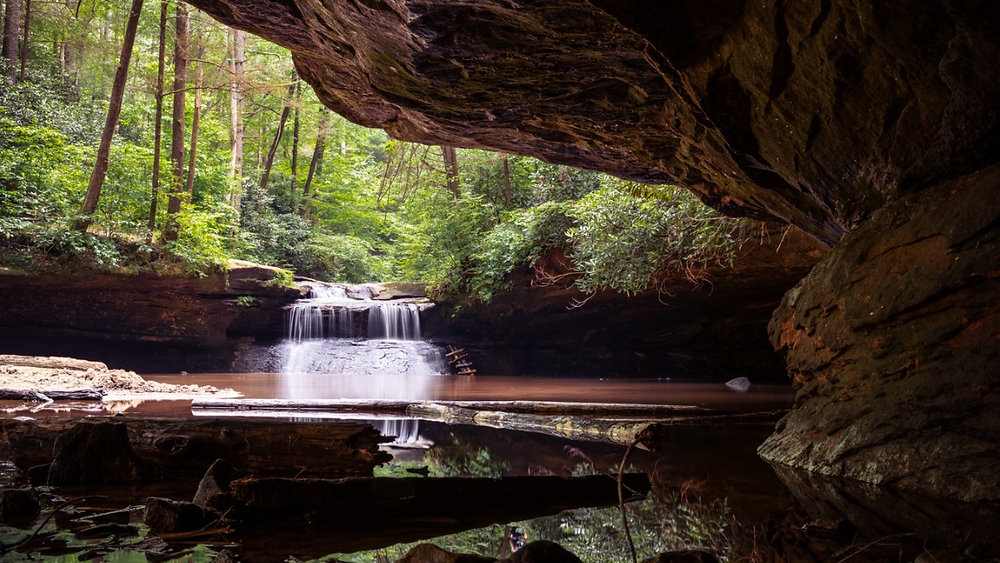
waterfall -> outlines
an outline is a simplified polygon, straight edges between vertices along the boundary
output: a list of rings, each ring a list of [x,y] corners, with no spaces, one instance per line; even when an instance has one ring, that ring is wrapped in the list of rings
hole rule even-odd
[[[441,349],[421,340],[419,316],[420,306],[414,303],[396,303],[372,300],[364,288],[352,288],[351,295],[342,287],[316,283],[305,298],[299,300],[287,311],[282,373],[286,375],[285,394],[290,398],[313,398],[318,396],[342,398],[424,400],[432,398],[433,377],[446,371]],[[396,436],[395,444],[413,444],[420,438],[417,420],[374,420],[373,425],[385,435]]]
[[[412,304],[401,304],[379,303],[368,310],[368,336],[372,339],[399,340],[421,340],[418,306]]]

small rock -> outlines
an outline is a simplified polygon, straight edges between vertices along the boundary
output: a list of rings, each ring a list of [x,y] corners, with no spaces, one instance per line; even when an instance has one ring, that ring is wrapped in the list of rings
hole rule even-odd
[[[733,391],[740,392],[746,392],[750,389],[751,385],[750,380],[746,377],[738,377],[725,382],[726,387]]]
[[[209,468],[199,483],[197,491],[193,499],[193,503],[203,508],[222,508],[231,505],[233,501],[229,483],[240,476],[238,470],[230,463],[222,459],[217,459]]]
[[[224,549],[219,551],[213,559],[213,563],[234,563],[238,562],[238,559],[234,553],[228,549]]]
[[[29,522],[39,514],[40,510],[40,505],[37,493],[32,488],[13,488],[0,490],[0,522],[6,523],[15,522]]]
[[[397,563],[482,563],[495,561],[494,559],[472,554],[453,553],[432,544],[426,543],[418,545],[413,548],[402,558],[397,561]]]
[[[522,548],[515,552],[510,558],[502,561],[512,563],[582,563],[581,559],[558,544],[547,540],[539,540],[527,544]]]
[[[51,485],[65,485],[139,480],[140,476],[138,459],[132,450],[124,423],[101,422],[96,424],[90,423],[82,423],[61,433],[56,439],[53,449],[54,458],[48,473],[47,483]]]
[[[700,550],[685,550],[681,551],[666,552],[659,555],[645,559],[642,563],[718,563],[718,558],[713,554],[709,552]]]
[[[196,530],[201,528],[217,519],[216,515],[191,502],[180,501],[159,497],[149,497],[146,502],[144,517],[144,522],[151,530],[161,532],[176,532]]]

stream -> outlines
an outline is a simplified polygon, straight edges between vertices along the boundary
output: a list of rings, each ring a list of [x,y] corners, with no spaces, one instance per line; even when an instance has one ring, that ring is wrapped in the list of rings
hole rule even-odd
[[[502,559],[527,542],[545,539],[557,542],[587,562],[631,561],[630,540],[641,560],[670,550],[702,549],[728,561],[769,560],[777,553],[791,561],[911,561],[926,554],[933,560],[985,560],[999,551],[994,531],[1000,528],[1000,511],[994,506],[970,506],[769,466],[756,455],[756,447],[772,430],[772,424],[693,424],[670,427],[667,445],[656,453],[609,444],[571,440],[543,434],[387,416],[331,412],[259,412],[192,409],[190,400],[110,402],[105,408],[125,416],[175,419],[260,417],[321,425],[341,419],[365,420],[394,440],[382,446],[394,459],[376,470],[376,476],[422,479],[422,475],[477,477],[615,475],[621,467],[648,474],[652,489],[646,499],[625,505],[631,534],[625,534],[618,507],[584,507],[552,513],[540,507],[532,517],[533,497],[515,497],[481,510],[499,511],[498,522],[469,529],[447,518],[414,520],[392,514],[341,522],[335,530],[323,525],[286,525],[278,520],[227,541],[176,541],[157,560],[211,561],[221,549],[233,549],[241,561],[276,561],[294,558],[334,561],[395,561],[418,543],[429,540],[446,549]],[[248,373],[146,374],[145,378],[166,383],[226,386],[254,399],[389,399],[409,401],[505,400],[690,405],[739,413],[790,408],[793,396],[790,386],[754,385],[740,393],[721,383],[697,383],[659,379],[590,379],[451,375],[443,348],[420,339],[419,302],[387,303],[322,285],[288,311],[287,339],[252,350],[243,361]],[[113,560],[146,560],[149,552],[123,545],[103,553],[98,540],[76,537],[72,523],[56,518],[54,532],[5,557],[29,561],[32,552],[59,561],[75,561],[90,553]],[[95,510],[133,505],[151,494],[190,499],[192,483],[139,487],[91,487],[78,493],[107,495],[90,506]],[[84,410],[40,411],[32,416],[82,416]],[[477,498],[453,499],[475,506]],[[135,513],[121,520],[135,522]],[[135,544],[150,540],[142,534]]]

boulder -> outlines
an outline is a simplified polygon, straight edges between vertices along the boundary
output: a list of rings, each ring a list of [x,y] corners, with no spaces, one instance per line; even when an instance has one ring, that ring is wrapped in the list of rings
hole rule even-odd
[[[83,422],[63,432],[56,438],[53,449],[53,461],[49,468],[47,481],[49,485],[70,485],[96,483],[135,481],[140,479],[139,460],[132,450],[125,424],[112,422],[89,423]]]
[[[771,342],[785,354],[787,365],[798,386],[794,409],[759,450],[766,459],[827,475],[923,491],[969,501],[1000,499],[1000,393],[1000,345],[1000,219],[1000,164],[910,195],[886,207],[847,236],[814,270],[787,294],[770,323]]]
[[[40,513],[40,504],[38,495],[32,488],[6,488],[0,490],[0,523],[28,523]]]
[[[231,505],[233,500],[230,488],[230,483],[240,476],[240,472],[230,463],[222,459],[217,459],[209,468],[199,483],[198,488],[193,499],[193,503],[205,509],[219,509]]]
[[[193,503],[184,501],[178,501],[160,497],[148,497],[146,502],[143,521],[153,532],[179,532],[197,530],[216,520],[219,516]]]

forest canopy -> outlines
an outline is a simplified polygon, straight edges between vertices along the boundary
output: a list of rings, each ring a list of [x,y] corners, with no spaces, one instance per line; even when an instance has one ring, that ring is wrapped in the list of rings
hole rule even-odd
[[[547,253],[558,249],[572,262],[572,280],[586,293],[605,288],[634,294],[655,287],[673,275],[696,279],[708,265],[731,263],[739,245],[750,235],[746,222],[719,216],[685,190],[668,186],[642,186],[603,174],[549,164],[528,157],[395,141],[381,131],[356,126],[323,107],[309,86],[298,79],[287,50],[224,26],[183,4],[134,1],[131,6],[107,0],[53,1],[5,0],[0,98],[0,267],[7,271],[74,270],[144,271],[200,276],[223,268],[231,257],[284,267],[301,276],[354,283],[395,279],[430,282],[443,293],[484,300],[505,287],[513,271],[528,269]]]

